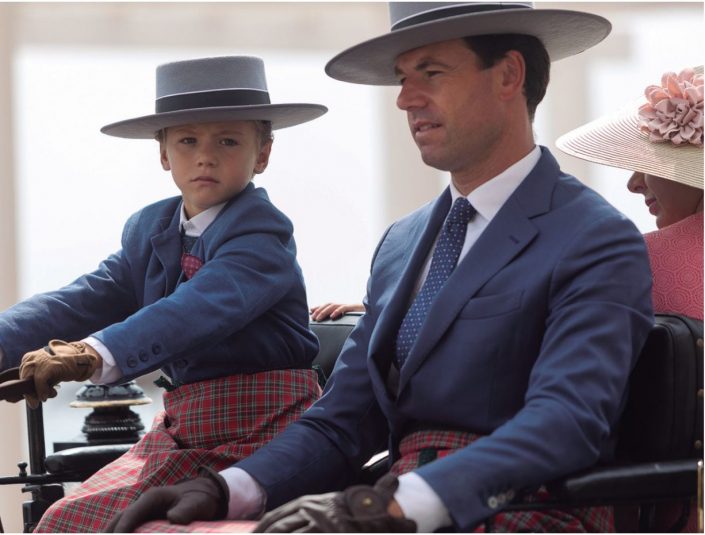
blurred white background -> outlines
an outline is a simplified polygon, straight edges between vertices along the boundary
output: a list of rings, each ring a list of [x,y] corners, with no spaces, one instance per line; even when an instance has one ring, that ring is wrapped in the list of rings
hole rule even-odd
[[[160,169],[156,141],[115,139],[98,133],[102,125],[152,112],[154,103],[154,71],[157,63],[213,55],[247,54],[264,58],[272,102],[312,102],[325,104],[331,111],[317,121],[277,132],[269,169],[255,181],[292,220],[311,305],[331,300],[350,302],[362,299],[371,255],[382,232],[394,219],[432,199],[449,181],[445,174],[424,167],[407,131],[404,115],[395,108],[396,89],[360,86],[333,81],[322,72],[326,61],[343,48],[388,30],[386,3],[291,3],[74,3],[0,3],[0,237],[4,261],[0,265],[0,306],[4,308],[29,295],[58,287],[95,268],[104,257],[119,248],[122,226],[129,215],[150,202],[179,193],[168,174]],[[556,136],[639,97],[645,85],[658,82],[663,72],[703,63],[703,3],[548,3],[538,7],[584,10],[604,15],[614,24],[611,36],[592,50],[554,64],[548,95],[538,111],[535,127],[538,142],[552,148]],[[625,186],[629,173],[576,160],[554,151],[564,168],[599,191],[646,232],[656,228],[640,197],[629,194]],[[45,407],[47,450],[54,441],[71,439],[79,433],[85,410],[67,408],[79,385],[69,384]],[[7,432],[0,444],[0,475],[16,474],[15,462],[27,458],[23,427],[24,408],[0,406],[0,418]],[[0,486],[0,516],[7,531],[21,531],[20,488]],[[159,405],[159,391],[146,380],[140,382],[156,402],[140,411],[147,426]]]

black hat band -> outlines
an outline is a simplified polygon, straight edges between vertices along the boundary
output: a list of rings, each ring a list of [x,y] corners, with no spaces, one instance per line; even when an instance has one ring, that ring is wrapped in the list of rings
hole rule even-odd
[[[195,93],[188,93],[163,97],[156,100],[155,107],[156,113],[161,113],[186,110],[215,107],[227,107],[257,105],[265,105],[270,104],[269,94],[265,91],[242,89],[207,91]]]

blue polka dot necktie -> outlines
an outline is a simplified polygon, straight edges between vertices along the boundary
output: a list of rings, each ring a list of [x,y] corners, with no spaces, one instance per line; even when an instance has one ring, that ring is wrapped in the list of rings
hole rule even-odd
[[[399,329],[396,342],[396,353],[397,365],[401,368],[415,340],[436,295],[450,275],[456,265],[465,240],[467,225],[477,212],[465,197],[456,199],[445,222],[438,238],[427,277],[406,314]]]

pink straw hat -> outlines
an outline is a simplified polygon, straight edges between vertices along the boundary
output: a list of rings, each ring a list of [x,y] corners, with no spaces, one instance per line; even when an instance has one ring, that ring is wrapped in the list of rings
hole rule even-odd
[[[660,85],[649,85],[645,91],[646,99],[630,105],[615,114],[600,118],[563,135],[556,142],[556,146],[565,153],[589,161],[656,176],[698,188],[703,190],[703,66],[685,69],[678,74],[671,72],[664,74]]]

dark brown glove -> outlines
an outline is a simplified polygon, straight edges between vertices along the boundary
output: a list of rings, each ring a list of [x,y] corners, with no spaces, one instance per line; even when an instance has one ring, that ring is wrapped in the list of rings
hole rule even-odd
[[[228,509],[229,497],[229,491],[225,480],[216,471],[203,466],[199,470],[199,477],[169,486],[150,488],[133,503],[120,513],[113,517],[105,532],[123,533],[132,531],[147,521],[167,518],[171,523],[185,525],[195,520],[219,520],[225,518]]]
[[[29,379],[21,380],[18,367],[6,370],[0,374],[0,401],[6,401],[15,403],[23,399],[24,395],[30,393],[34,393],[34,383],[33,379]]]
[[[375,532],[379,533],[408,532],[416,532],[416,523],[410,519],[393,517],[386,511],[398,486],[398,479],[390,473],[381,478],[374,487],[363,485],[353,486],[341,492],[304,496],[288,503],[265,515],[254,531],[287,533],[296,532]]]
[[[29,377],[34,377],[36,395],[28,394],[24,396],[30,407],[35,408],[42,402],[57,395],[54,385],[64,381],[83,381],[89,379],[102,364],[102,359],[94,349],[84,342],[72,342],[68,343],[60,340],[51,340],[45,348],[27,353],[23,356],[20,367],[20,378],[25,379]]]

